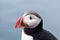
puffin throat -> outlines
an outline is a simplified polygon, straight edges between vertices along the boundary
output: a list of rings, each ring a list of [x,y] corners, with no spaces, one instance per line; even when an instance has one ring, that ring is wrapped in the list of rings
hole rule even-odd
[[[34,34],[42,30],[43,28],[42,29],[43,25],[42,19],[41,21],[38,25],[37,27],[33,28],[24,28],[25,35],[26,34],[32,36],[34,36]]]

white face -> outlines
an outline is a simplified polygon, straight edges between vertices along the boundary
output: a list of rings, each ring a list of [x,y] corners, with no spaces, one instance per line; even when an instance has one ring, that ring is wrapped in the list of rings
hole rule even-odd
[[[36,16],[32,14],[31,14],[24,16],[23,21],[23,22],[27,22],[27,24],[29,27],[27,28],[35,28],[41,21],[41,19]]]

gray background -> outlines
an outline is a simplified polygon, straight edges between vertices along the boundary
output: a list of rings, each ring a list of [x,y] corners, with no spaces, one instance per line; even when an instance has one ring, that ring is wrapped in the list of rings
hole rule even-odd
[[[15,23],[17,20],[23,13],[24,12],[28,10],[33,10],[39,13],[42,17],[44,21],[44,26],[43,24],[44,28],[45,29],[49,31],[53,34],[59,39],[57,40],[60,40],[60,0],[0,0],[0,40],[20,40],[21,38],[21,29],[15,29],[14,27]]]

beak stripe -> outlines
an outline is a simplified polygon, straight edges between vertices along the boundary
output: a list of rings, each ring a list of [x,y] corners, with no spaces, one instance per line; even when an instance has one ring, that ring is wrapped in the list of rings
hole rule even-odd
[[[22,19],[23,18],[19,18],[16,23],[16,26],[14,27],[19,28],[20,27],[20,23]]]

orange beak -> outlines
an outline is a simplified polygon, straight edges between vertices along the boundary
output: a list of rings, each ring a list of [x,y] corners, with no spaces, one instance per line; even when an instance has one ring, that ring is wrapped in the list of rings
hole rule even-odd
[[[23,18],[22,17],[18,19],[15,25],[15,28],[21,28],[22,26],[20,24]]]
[[[21,22],[23,18],[22,17],[18,19],[15,25],[15,28],[22,28],[23,26],[22,27]],[[23,22],[24,27],[28,26],[27,25],[27,22]]]

